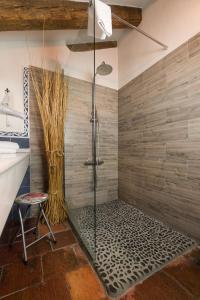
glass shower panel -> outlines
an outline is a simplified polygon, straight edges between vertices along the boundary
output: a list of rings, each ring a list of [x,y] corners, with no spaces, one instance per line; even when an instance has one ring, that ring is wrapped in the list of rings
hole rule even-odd
[[[97,122],[97,131],[96,135],[97,145],[96,149],[97,157],[97,162],[96,172],[97,176],[96,185],[96,262],[102,264],[102,256],[105,248],[104,244],[106,240],[109,244],[109,255],[112,255],[112,242],[115,237],[112,231],[113,228],[111,222],[114,211],[118,204],[118,74],[118,50],[117,46],[121,37],[127,33],[127,28],[117,29],[113,29],[112,37],[106,38],[103,42],[105,47],[101,50],[96,50],[96,84],[95,88],[96,100]]]
[[[69,92],[68,97],[68,108],[65,126],[65,192],[69,218],[78,235],[94,260],[99,259],[96,255],[99,242],[101,238],[101,231],[104,219],[103,215],[110,203],[118,200],[118,64],[117,43],[121,36],[126,33],[126,29],[114,29],[112,36],[104,40],[100,40],[93,37],[88,37],[86,30],[80,30],[75,42],[70,53],[69,62],[67,68]],[[88,51],[80,51],[84,49]]]
[[[94,51],[92,48],[94,37],[87,37],[87,30],[80,30],[75,42],[73,40],[74,45],[70,47],[73,51],[69,51],[70,61],[66,67],[68,86],[68,98],[67,113],[65,125],[65,195],[69,219],[72,225],[88,251],[91,257],[95,257],[95,220],[94,174],[94,170],[92,154],[94,144],[92,130],[93,132],[93,124],[92,116],[94,84]],[[81,51],[85,48],[90,47],[90,51]]]

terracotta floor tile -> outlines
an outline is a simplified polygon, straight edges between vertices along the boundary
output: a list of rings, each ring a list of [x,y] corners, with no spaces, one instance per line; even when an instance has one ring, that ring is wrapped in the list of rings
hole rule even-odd
[[[25,234],[27,244],[28,243],[30,243],[34,241],[36,237],[35,233],[32,231],[30,232],[29,232]],[[19,237],[14,241],[17,242],[22,242],[22,237],[21,236]]]
[[[86,255],[78,244],[73,247],[73,248],[77,259],[80,265],[81,266],[86,265],[90,262],[89,261]]]
[[[68,221],[68,220],[63,223],[67,230],[71,230],[71,227]]]
[[[177,266],[177,264],[180,264],[185,262],[186,260],[186,259],[183,255],[178,257],[174,260],[173,260],[167,264],[167,266],[162,269],[164,270],[169,267]]]
[[[10,250],[7,246],[0,246],[0,266],[4,265],[0,270],[0,298],[14,292],[16,293],[7,297],[4,300],[111,300],[107,296],[97,276],[88,264],[89,262],[84,252],[78,244],[71,230],[63,230],[64,223],[53,229],[56,233],[57,244],[52,244],[54,249],[52,252],[49,241],[45,239],[32,247],[28,251],[29,257],[36,257],[30,259],[27,267],[21,262],[22,242],[16,242]],[[121,297],[120,300],[192,300],[191,292],[195,295],[195,299],[200,298],[200,249],[196,248],[191,252],[178,258],[172,262],[160,272],[145,280],[143,283],[138,285],[125,296]],[[73,245],[73,248],[67,246]],[[30,238],[34,238],[33,234]]]
[[[23,262],[21,261],[22,253],[22,245],[20,243],[16,243],[11,247],[10,247],[7,245],[0,247],[0,266],[1,266],[17,262]]]
[[[44,280],[46,280],[58,274],[64,274],[73,270],[75,270],[79,267],[78,262],[74,253],[73,249],[61,249],[56,251],[47,253],[47,254],[42,257],[43,267],[44,276]]]
[[[136,300],[140,299],[140,300],[144,298],[135,298],[137,297],[134,291],[132,291],[128,293],[124,296],[119,299],[122,300]]]
[[[12,231],[8,228],[5,228],[2,233],[0,237],[0,247],[8,244],[11,232]]]
[[[65,231],[58,233],[56,233],[55,236],[57,242],[56,244],[52,243],[52,245],[53,249],[57,249],[71,245],[77,243],[77,242],[73,233],[71,230],[67,230],[69,231]]]
[[[54,233],[65,231],[69,228],[68,227],[67,224],[64,223],[62,224],[51,225],[51,228]],[[49,232],[48,227],[44,224],[40,224],[39,229],[40,229],[40,233],[43,234],[45,234]]]
[[[163,272],[159,272],[147,279],[142,283],[136,286],[134,290],[130,292],[125,296],[121,297],[120,300],[192,300],[193,298],[186,293],[178,284],[172,280],[165,274]]]
[[[12,234],[12,233],[16,231],[16,227],[17,229],[19,225],[18,221],[17,223],[13,220],[11,221],[7,220],[0,238],[0,245],[5,245],[9,243],[10,238]]]
[[[34,227],[35,227],[36,223],[36,218],[28,218],[24,223],[24,229],[25,231]],[[14,222],[11,231],[12,229],[12,235],[17,233],[20,228],[20,223],[18,222]],[[35,235],[32,230],[31,232],[27,233],[26,235],[26,239],[34,240],[35,239]],[[22,237],[20,237],[16,239],[17,241],[22,239]]]
[[[195,248],[191,251],[183,256],[186,258],[192,260],[196,262],[200,262],[200,247],[197,247]]]
[[[51,252],[52,251],[50,241],[47,239],[45,238],[35,244],[29,248],[28,249],[27,254],[28,252],[28,257],[32,257],[40,255],[43,255],[47,253],[47,252]]]
[[[14,262],[22,262],[23,246],[22,242],[17,242],[12,245],[12,247],[10,247],[7,245],[0,247],[0,266],[7,265],[5,264],[10,264]],[[52,251],[50,241],[46,239],[44,239],[27,249],[28,259],[29,259],[36,256],[45,254],[46,253]]]
[[[70,294],[67,287],[65,279],[62,277],[56,277],[50,280],[49,280],[43,284],[41,284],[35,287],[29,288],[25,290],[12,295],[5,298],[7,300],[58,300],[71,300]]]
[[[77,270],[66,274],[66,279],[68,283],[70,292],[72,299],[73,300],[101,300],[105,299],[106,295],[103,288],[100,283],[92,269],[88,266],[84,266]]]
[[[177,260],[172,264],[171,264],[164,268],[164,271],[168,274],[174,278],[190,291],[193,295],[198,296],[200,296],[200,259],[198,262],[196,254],[194,257],[194,252],[190,254],[193,256],[191,256],[187,255],[187,256]]]
[[[14,263],[6,266],[2,268],[2,274],[0,284],[0,296],[3,296],[13,292],[30,286],[34,284],[40,283],[42,278],[41,261],[41,257],[36,257],[38,258],[31,259],[28,264],[29,265],[25,265],[21,262]]]

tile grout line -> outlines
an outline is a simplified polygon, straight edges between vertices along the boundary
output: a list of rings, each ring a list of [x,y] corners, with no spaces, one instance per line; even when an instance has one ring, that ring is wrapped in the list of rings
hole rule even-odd
[[[41,274],[42,272],[41,276],[42,274],[41,279],[41,283],[44,283],[44,273],[43,262],[43,258],[42,260],[43,256],[41,255],[40,259],[41,265]]]
[[[0,297],[0,299],[4,299],[15,294],[17,294],[17,293],[25,290],[29,288],[27,286],[26,288],[18,290],[13,292]]]
[[[43,283],[43,274],[44,274],[43,270],[42,255],[40,255],[41,271],[42,275],[41,278],[41,282],[28,286],[27,286],[23,288],[12,292],[0,297],[0,299],[4,299],[8,297],[18,293],[26,290],[32,288],[39,286]],[[3,271],[3,267],[1,267],[0,280],[1,282]],[[36,257],[40,256],[38,255],[37,255],[32,258],[34,259]],[[10,265],[14,263],[12,263],[8,264],[5,266]]]
[[[4,299],[8,297],[18,293],[29,289],[30,288],[34,288],[42,284],[41,283],[41,282],[34,285],[30,286],[28,286],[26,287],[12,292],[3,296],[0,297],[0,299]]]
[[[18,262],[18,259],[15,260],[17,261],[12,261],[7,263],[0,266],[0,268],[6,267],[10,265],[18,263],[20,261],[21,263],[21,261],[20,257]],[[40,255],[42,254],[35,254],[33,255],[29,255],[29,260],[30,260],[37,257],[42,256],[45,254]],[[50,250],[48,251],[47,252],[47,253],[51,251],[52,251],[51,244],[49,241],[50,246]],[[0,275],[0,281],[1,279],[1,273]],[[17,243],[19,243],[18,241]]]
[[[194,297],[195,297],[182,283],[177,280],[174,276],[167,273],[166,271],[162,270],[160,271],[165,274],[168,278],[175,282],[181,289],[185,291],[187,295]]]
[[[65,248],[74,248],[74,246],[78,245],[78,241],[76,239],[75,242],[71,244],[62,246],[58,248],[53,248],[53,247],[52,245],[52,250],[54,253],[57,249],[58,250]],[[50,244],[53,245],[53,243]]]

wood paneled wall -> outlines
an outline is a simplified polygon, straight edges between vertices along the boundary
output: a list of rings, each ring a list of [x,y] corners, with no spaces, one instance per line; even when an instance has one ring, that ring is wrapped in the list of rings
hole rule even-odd
[[[90,205],[94,203],[93,192],[93,185],[92,168],[84,165],[85,161],[92,158],[91,153],[91,139],[92,133],[90,120],[91,116],[92,94],[92,88],[91,83],[66,76],[69,89],[65,130],[65,190],[67,203],[73,207],[79,207],[83,205]],[[98,115],[100,122],[100,152],[99,150],[100,158],[104,160],[104,164],[98,168],[97,204],[107,201],[113,200],[118,198],[118,91],[101,86],[96,86],[96,92]],[[39,111],[34,93],[32,81],[30,80],[29,90],[30,108],[30,136],[31,158],[31,191],[47,191],[48,182],[47,179],[47,169],[44,149],[43,130]],[[39,78],[40,69],[36,69]]]
[[[119,198],[135,205],[150,214],[180,230],[200,239],[200,34],[197,35],[122,88],[119,92]]]
[[[91,83],[81,80],[73,78],[68,78],[69,89],[67,115],[65,127],[65,177],[66,199],[70,208],[77,207],[94,204],[93,191],[93,184],[92,167],[85,166],[84,162],[92,159],[91,150],[91,145],[92,129],[90,121],[91,117],[92,97],[92,87]],[[96,86],[96,100],[99,120],[100,122],[100,152],[99,150],[100,158],[104,160],[104,164],[98,167],[97,174],[98,174],[97,199],[97,204],[107,201],[118,199],[118,91],[101,86]]]

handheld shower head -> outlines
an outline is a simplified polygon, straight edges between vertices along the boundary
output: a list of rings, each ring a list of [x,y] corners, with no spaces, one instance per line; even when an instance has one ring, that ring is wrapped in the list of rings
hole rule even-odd
[[[96,74],[94,75],[98,75],[97,74],[102,76],[106,76],[112,73],[113,69],[111,65],[107,64],[103,61],[97,68],[96,70]]]

